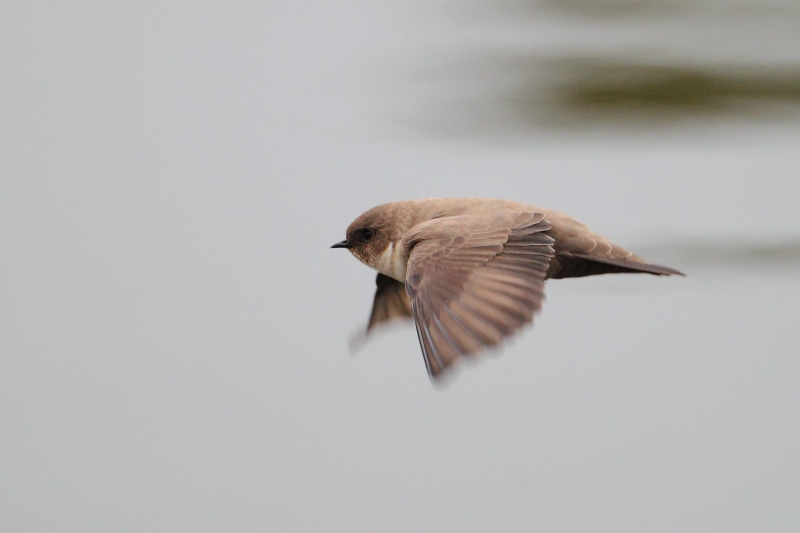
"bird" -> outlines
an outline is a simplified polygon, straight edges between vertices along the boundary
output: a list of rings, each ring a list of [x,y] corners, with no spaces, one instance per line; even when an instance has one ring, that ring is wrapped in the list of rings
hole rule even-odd
[[[531,322],[544,303],[546,280],[616,273],[645,273],[659,276],[686,275],[672,268],[651,263],[618,246],[568,214],[508,200],[484,198],[426,198],[381,204],[363,213],[348,226],[345,239],[331,247],[347,249],[360,261],[378,272],[372,310],[365,334],[369,334],[377,327],[400,320],[413,319],[427,371],[432,381],[439,381],[457,361],[497,346]]]

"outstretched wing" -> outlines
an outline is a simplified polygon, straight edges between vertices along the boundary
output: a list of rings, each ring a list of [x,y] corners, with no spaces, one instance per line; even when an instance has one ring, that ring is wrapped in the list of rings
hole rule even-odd
[[[374,297],[373,305],[369,321],[366,327],[355,332],[351,336],[349,342],[350,351],[354,354],[361,349],[375,329],[388,324],[412,319],[411,303],[404,284],[379,272],[376,278],[376,291]]]
[[[462,215],[431,220],[416,227],[409,241],[412,247],[409,258],[406,285],[421,346],[429,374],[434,378],[463,355],[470,354],[489,346],[494,346],[532,320],[534,313],[540,309],[544,298],[544,278],[553,255],[553,239],[544,233],[551,227],[541,212],[507,212],[488,218]]]
[[[378,272],[376,279],[376,290],[371,315],[367,327],[367,333],[371,332],[376,326],[382,325],[396,320],[411,319],[412,317],[411,303],[403,283]]]

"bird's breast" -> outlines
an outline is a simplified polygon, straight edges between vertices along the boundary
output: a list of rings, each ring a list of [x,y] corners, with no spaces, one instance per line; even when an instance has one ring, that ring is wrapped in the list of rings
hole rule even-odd
[[[400,243],[390,242],[386,249],[379,258],[374,268],[381,273],[399,281],[405,283],[408,257],[405,251],[405,247]]]

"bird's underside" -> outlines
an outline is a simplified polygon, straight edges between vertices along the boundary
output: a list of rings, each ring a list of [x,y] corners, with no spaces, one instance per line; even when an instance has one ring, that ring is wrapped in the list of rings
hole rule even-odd
[[[552,218],[538,212],[515,212],[503,214],[507,219],[501,224],[478,223],[466,218],[460,222],[465,228],[459,235],[436,236],[435,231],[412,245],[405,284],[379,272],[376,281],[377,287],[367,333],[382,325],[404,319],[414,319],[428,372],[432,378],[439,378],[448,367],[460,358],[501,343],[503,339],[531,321],[544,302],[544,280],[615,273],[646,273],[659,276],[684,275],[677,270],[649,263],[587,230],[585,226],[557,213]]]

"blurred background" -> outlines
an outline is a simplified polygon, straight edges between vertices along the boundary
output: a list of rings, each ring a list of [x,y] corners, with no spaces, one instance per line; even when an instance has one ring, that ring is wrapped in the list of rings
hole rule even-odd
[[[624,0],[305,2],[270,2],[93,4],[3,2],[0,12],[0,527],[7,532],[49,531],[797,531],[800,527],[800,339],[800,3],[793,1]],[[355,357],[346,344],[368,319],[375,274],[342,250],[330,250],[353,218],[378,203],[429,196],[498,196],[566,211],[639,254],[687,272],[687,279],[621,276],[552,281],[542,314],[498,356],[465,366],[442,391],[429,383],[413,328],[397,328],[371,339]]]

